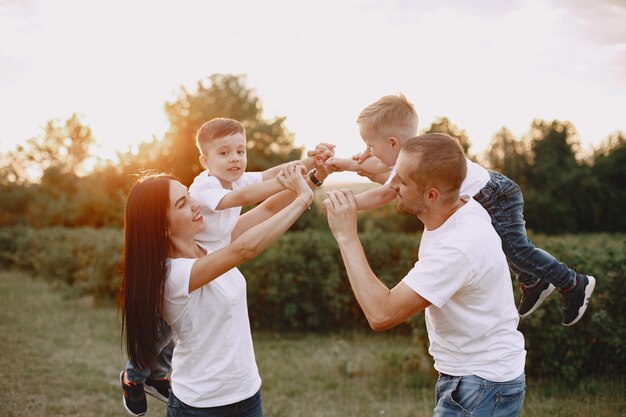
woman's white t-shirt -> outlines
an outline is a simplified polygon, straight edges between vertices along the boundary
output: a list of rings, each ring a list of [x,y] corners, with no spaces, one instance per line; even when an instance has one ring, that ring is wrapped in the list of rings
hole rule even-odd
[[[173,352],[171,381],[172,391],[182,402],[195,407],[212,407],[230,404],[252,397],[260,388],[261,382],[255,359],[248,314],[246,294],[246,281],[237,268],[233,268],[214,280],[189,294],[188,292],[191,269],[196,259],[179,258],[167,260],[168,270],[165,285],[164,319],[170,324],[178,339],[177,344]]]

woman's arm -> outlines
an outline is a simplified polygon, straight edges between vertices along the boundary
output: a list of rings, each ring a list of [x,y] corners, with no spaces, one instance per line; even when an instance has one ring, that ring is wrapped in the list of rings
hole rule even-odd
[[[287,190],[273,196],[253,209],[241,215],[231,235],[233,241],[238,238],[241,234],[255,225],[268,219],[293,201],[297,194],[291,191]],[[316,167],[317,171],[315,175],[318,181],[324,181],[328,175],[322,158],[316,159]],[[315,189],[316,185],[307,177],[306,182],[311,190]]]
[[[206,255],[198,259],[192,267],[188,290],[191,292],[203,286],[231,269],[252,258],[260,253],[281,236],[299,218],[302,213],[308,209],[313,199],[313,193],[305,182],[299,169],[284,174],[285,184],[290,190],[295,191],[297,196],[291,203],[270,218],[242,233],[237,239],[227,246],[215,252]]]

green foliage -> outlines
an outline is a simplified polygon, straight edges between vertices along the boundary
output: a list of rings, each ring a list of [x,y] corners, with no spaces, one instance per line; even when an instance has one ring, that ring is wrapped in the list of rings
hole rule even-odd
[[[538,236],[533,238],[535,244],[547,251],[572,268],[595,277],[597,282],[588,311],[581,321],[572,327],[560,326],[561,316],[560,298],[556,292],[533,314],[520,320],[520,329],[526,337],[527,349],[527,370],[530,375],[553,376],[560,375],[574,379],[582,375],[601,374],[626,374],[626,349],[622,342],[626,339],[626,319],[623,313],[623,301],[626,296],[626,287],[623,282],[626,275],[626,235],[593,235],[565,236],[554,237]]]
[[[440,117],[433,122],[428,129],[425,130],[424,133],[444,133],[449,135],[453,137],[458,140],[465,153],[471,158],[469,154],[469,150],[471,146],[471,143],[467,134],[464,129],[461,129],[448,118],[446,117]]]
[[[33,272],[37,276],[51,281],[78,294],[93,296],[95,301],[111,299],[116,295],[120,282],[119,276],[123,236],[119,229],[67,228],[59,228],[35,229],[23,227],[13,227],[11,228],[0,228],[0,263],[5,266],[12,266]]]
[[[542,235],[532,236],[535,244],[582,273],[593,274],[598,282],[587,313],[580,322],[571,327],[562,326],[560,300],[556,292],[532,315],[520,320],[520,330],[524,333],[528,353],[527,372],[534,377],[579,378],[583,376],[626,373],[626,318],[623,314],[622,300],[626,297],[626,235],[588,234],[588,235],[551,237]],[[353,329],[369,331],[366,321],[352,293],[338,248],[328,229],[315,230],[308,229],[287,234],[263,253],[240,267],[248,282],[248,299],[252,325],[256,328],[282,332],[301,331],[316,331],[323,332]],[[67,229],[59,228],[39,229],[13,227],[0,229],[0,264],[3,268],[16,267],[33,271],[37,275],[72,288],[78,293],[92,295],[97,300],[113,299],[119,282],[119,268],[123,235],[119,229]],[[371,268],[387,286],[392,287],[411,269],[417,258],[419,235],[370,232],[360,235]],[[418,314],[395,331],[401,333],[412,332],[415,342],[423,347],[428,345],[422,314]],[[520,293],[515,289],[516,299]]]

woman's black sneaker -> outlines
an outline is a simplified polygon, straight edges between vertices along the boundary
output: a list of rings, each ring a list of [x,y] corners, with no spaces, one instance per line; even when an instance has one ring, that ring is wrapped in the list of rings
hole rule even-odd
[[[121,371],[119,379],[123,392],[123,405],[127,412],[135,416],[143,416],[147,411],[147,402],[144,389],[144,384],[137,384],[132,382],[126,383],[124,377],[125,371]]]

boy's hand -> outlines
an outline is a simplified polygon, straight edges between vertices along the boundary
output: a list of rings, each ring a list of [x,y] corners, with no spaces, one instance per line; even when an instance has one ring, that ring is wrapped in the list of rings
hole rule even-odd
[[[320,142],[315,148],[314,150],[307,151],[307,157],[313,157],[320,156],[324,162],[335,154],[335,145],[328,143]]]
[[[373,156],[369,147],[364,151],[364,152],[353,155],[352,158],[354,160],[358,163],[360,164],[370,157]]]

